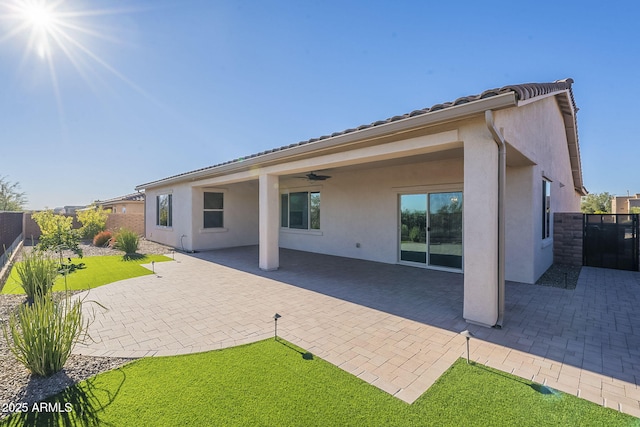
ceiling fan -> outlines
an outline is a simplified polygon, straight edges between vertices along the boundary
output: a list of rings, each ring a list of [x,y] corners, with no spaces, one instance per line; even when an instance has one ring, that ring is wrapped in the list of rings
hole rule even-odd
[[[307,174],[306,173],[305,177],[298,177],[301,178],[305,178],[309,180],[310,181],[323,181],[328,179],[332,177],[331,176],[325,175],[320,175],[313,172],[311,172]]]

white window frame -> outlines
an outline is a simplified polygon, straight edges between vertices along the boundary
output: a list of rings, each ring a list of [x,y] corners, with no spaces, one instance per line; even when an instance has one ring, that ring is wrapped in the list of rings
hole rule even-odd
[[[280,193],[280,226],[282,230],[295,233],[309,233],[313,234],[317,233],[321,233],[322,216],[321,214],[322,210],[319,206],[320,223],[317,228],[312,228],[312,223],[311,194],[318,194],[320,198],[320,207],[322,203],[321,189],[317,188],[305,188],[303,189],[291,189]],[[290,210],[291,198],[291,194],[298,194],[301,193],[306,193],[307,216],[306,221],[307,228],[291,227],[291,214]],[[283,224],[284,215],[283,208],[284,210],[283,196],[287,196],[287,209],[286,216],[287,224]]]
[[[543,176],[542,181],[542,240],[545,242],[552,238],[552,221],[551,198],[551,185],[552,181],[547,178]]]

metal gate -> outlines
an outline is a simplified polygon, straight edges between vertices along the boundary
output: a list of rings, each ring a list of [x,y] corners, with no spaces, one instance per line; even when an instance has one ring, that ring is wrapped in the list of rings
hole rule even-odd
[[[639,214],[585,214],[583,221],[583,265],[597,267],[637,271],[639,270]]]

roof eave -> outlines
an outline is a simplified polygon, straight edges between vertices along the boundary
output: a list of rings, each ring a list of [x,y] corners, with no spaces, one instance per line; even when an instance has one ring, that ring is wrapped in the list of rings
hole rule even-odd
[[[355,143],[390,135],[403,133],[450,122],[481,114],[488,110],[497,110],[517,106],[517,100],[514,92],[506,93],[427,113],[394,121],[320,140],[289,148],[278,150],[248,159],[199,170],[139,185],[134,188],[138,191],[187,181],[192,181],[215,175],[227,174],[256,167],[266,163],[283,162],[291,158],[312,152],[322,151],[340,146],[346,146]]]

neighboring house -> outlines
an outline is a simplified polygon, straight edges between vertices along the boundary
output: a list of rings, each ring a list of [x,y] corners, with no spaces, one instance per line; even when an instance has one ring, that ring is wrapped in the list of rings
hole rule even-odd
[[[60,208],[60,207],[53,209],[53,212],[56,214],[69,215],[73,215],[79,210],[86,208],[86,206],[65,206]]]
[[[100,206],[111,213],[124,214],[144,214],[144,193],[133,193],[127,195],[102,201],[98,200],[93,203],[97,206]]]
[[[279,248],[284,248],[464,273],[464,318],[470,322],[487,326],[501,324],[504,307],[504,279],[533,284],[553,262],[553,212],[579,212],[581,196],[587,194],[583,186],[577,131],[576,108],[571,87],[573,80],[506,86],[373,123],[143,184],[135,188],[146,192],[146,238],[185,250],[201,250],[259,244],[259,268],[270,271],[279,268]]]
[[[613,196],[611,200],[611,212],[615,214],[629,214],[633,208],[640,209],[640,193],[630,196]]]

